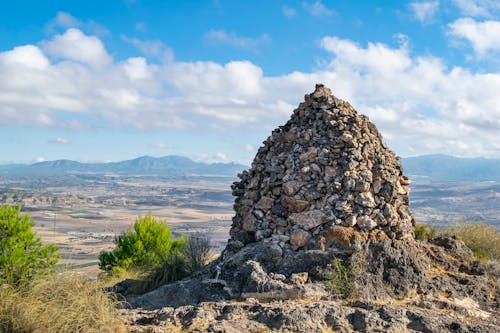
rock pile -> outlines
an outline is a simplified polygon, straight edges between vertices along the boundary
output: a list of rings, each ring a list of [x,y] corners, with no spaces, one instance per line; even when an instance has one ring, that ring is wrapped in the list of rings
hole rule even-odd
[[[236,213],[230,233],[231,238],[225,253],[233,254],[251,242],[264,242],[277,243],[284,250],[326,250],[330,248],[345,249],[359,248],[360,243],[368,239],[402,239],[413,238],[413,219],[409,209],[409,179],[402,174],[402,168],[398,158],[383,142],[380,134],[366,116],[359,115],[349,103],[335,98],[327,87],[318,83],[314,92],[307,95],[286,124],[275,129],[259,150],[250,169],[239,175],[241,180],[232,185],[233,194],[236,198],[234,208]]]

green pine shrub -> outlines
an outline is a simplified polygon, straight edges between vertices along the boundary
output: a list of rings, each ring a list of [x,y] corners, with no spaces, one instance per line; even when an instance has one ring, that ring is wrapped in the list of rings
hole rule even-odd
[[[116,249],[109,251],[102,251],[99,256],[99,267],[106,271],[111,271],[116,267],[125,269],[129,269],[139,267],[150,267],[152,268],[160,266],[164,263],[169,261],[172,256],[179,255],[183,253],[187,247],[187,240],[184,236],[177,239],[173,239],[171,231],[165,220],[160,220],[150,214],[143,217],[138,217],[133,225],[120,235],[115,238]]]
[[[41,240],[32,229],[34,223],[28,214],[21,215],[21,206],[15,207],[4,205],[0,207],[0,285],[5,284],[17,287],[28,282],[37,275],[43,275],[52,272],[60,256],[56,245],[43,245]]]

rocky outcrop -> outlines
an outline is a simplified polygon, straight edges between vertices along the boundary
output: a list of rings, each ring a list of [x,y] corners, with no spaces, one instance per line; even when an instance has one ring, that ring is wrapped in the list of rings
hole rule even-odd
[[[500,292],[497,277],[489,277],[483,265],[475,260],[470,250],[459,240],[452,238],[436,238],[429,242],[415,241],[413,234],[413,219],[409,209],[409,179],[404,176],[398,158],[386,146],[374,125],[364,116],[360,115],[347,103],[332,96],[330,90],[318,84],[314,92],[306,96],[287,123],[276,129],[259,150],[250,169],[240,175],[241,180],[232,185],[235,213],[228,243],[220,258],[189,278],[160,288],[144,295],[127,295],[127,301],[133,307],[143,309],[143,317],[129,319],[132,326],[141,321],[155,325],[183,330],[229,332],[245,330],[305,331],[316,332],[332,330],[344,332],[357,331],[427,332],[456,331],[495,332],[499,321],[488,321],[498,316]],[[346,274],[344,282],[355,292],[350,296],[358,300],[349,306],[334,301],[343,296],[328,289],[323,282],[333,258],[339,259],[346,269],[356,268],[355,273]],[[156,314],[148,311],[161,308]]]

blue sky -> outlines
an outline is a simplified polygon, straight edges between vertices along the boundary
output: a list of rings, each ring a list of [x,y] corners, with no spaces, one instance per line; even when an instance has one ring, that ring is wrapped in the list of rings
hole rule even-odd
[[[83,161],[116,161],[144,155],[159,156],[177,154],[205,161],[233,161],[248,163],[272,129],[286,121],[305,93],[311,92],[318,81],[327,84],[337,97],[347,100],[376,124],[390,147],[402,156],[442,153],[463,156],[500,157],[500,2],[492,0],[369,1],[171,1],[122,0],[98,1],[19,1],[2,1],[0,10],[0,163],[41,161],[65,158]]]

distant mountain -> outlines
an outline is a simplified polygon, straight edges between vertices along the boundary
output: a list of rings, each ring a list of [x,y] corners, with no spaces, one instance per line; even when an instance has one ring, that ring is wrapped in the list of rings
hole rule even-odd
[[[421,176],[439,180],[470,181],[500,181],[500,159],[470,158],[461,158],[445,155],[425,155],[415,157],[403,158],[402,162],[404,169],[404,173],[410,176]]]
[[[70,160],[61,160],[40,162],[29,165],[2,165],[0,168],[0,173],[23,175],[35,174],[40,175],[82,174],[91,173],[105,174],[107,173],[133,175],[142,175],[179,176],[202,175],[225,176],[234,176],[248,167],[234,163],[208,163],[196,162],[186,157],[172,155],[158,158],[146,156],[124,161],[107,163],[82,163]]]
[[[186,157],[172,155],[163,157],[155,157],[145,156],[119,162],[103,163],[82,163],[70,160],[61,160],[40,162],[29,165],[22,164],[0,165],[0,174],[32,175],[95,174],[152,175],[179,177],[198,175],[233,176],[242,171],[248,169],[248,166],[234,163],[208,163],[196,162]],[[412,177],[424,177],[437,180],[472,181],[500,181],[500,160],[480,158],[461,158],[444,155],[425,155],[416,157],[402,158],[404,173]]]

